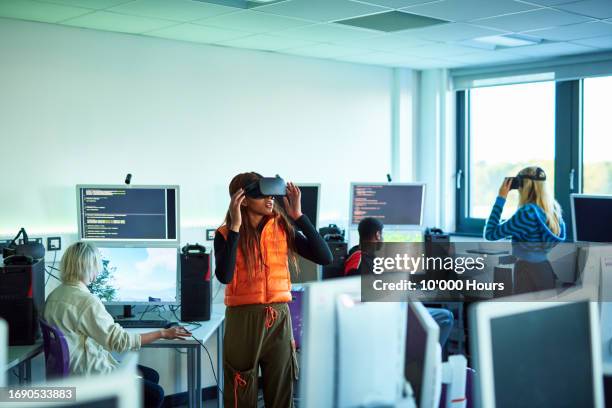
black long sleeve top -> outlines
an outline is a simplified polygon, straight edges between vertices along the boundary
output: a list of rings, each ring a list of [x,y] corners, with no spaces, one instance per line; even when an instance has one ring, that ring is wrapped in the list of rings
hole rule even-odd
[[[306,215],[303,215],[295,221],[298,231],[296,231],[295,240],[296,250],[299,255],[318,264],[326,265],[332,262],[332,255],[328,246]],[[238,247],[239,233],[228,229],[227,239],[220,233],[215,234],[214,244],[215,258],[215,275],[220,282],[227,284],[231,282],[234,275],[236,260],[236,255]]]

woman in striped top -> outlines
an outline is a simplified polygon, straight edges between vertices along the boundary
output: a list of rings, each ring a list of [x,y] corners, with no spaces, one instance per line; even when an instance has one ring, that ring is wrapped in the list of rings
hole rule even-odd
[[[511,238],[513,245],[513,254],[517,259],[515,266],[515,293],[521,293],[554,288],[556,284],[556,277],[547,257],[548,253],[556,244],[565,240],[566,236],[565,224],[562,218],[560,206],[549,193],[546,183],[546,176],[544,170],[538,167],[528,167],[518,172],[519,207],[512,217],[504,222],[499,222],[508,193],[511,189],[513,178],[506,178],[499,189],[499,193],[485,227],[484,238],[488,240],[498,240],[506,238]]]

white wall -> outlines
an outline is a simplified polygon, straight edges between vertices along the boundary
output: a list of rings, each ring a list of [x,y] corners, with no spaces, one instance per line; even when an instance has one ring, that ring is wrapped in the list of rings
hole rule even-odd
[[[252,169],[270,175],[278,173],[290,180],[322,183],[321,221],[347,218],[349,181],[381,181],[390,170],[391,98],[392,74],[390,69],[235,49],[12,20],[0,19],[0,132],[4,154],[0,164],[0,170],[4,176],[0,234],[12,234],[22,225],[33,231],[76,231],[75,183],[122,183],[126,173],[133,173],[133,184],[181,184],[182,225],[220,224],[228,202],[227,185],[234,174]]]
[[[411,115],[411,73],[404,70],[394,82],[392,69],[217,47],[159,39],[12,20],[0,19],[0,131],[2,190],[0,205],[0,236],[13,236],[22,225],[33,236],[62,235],[64,248],[76,238],[76,183],[122,183],[126,173],[133,173],[133,184],[179,184],[181,188],[181,241],[203,240],[205,226],[220,224],[228,204],[227,185],[235,173],[253,170],[269,175],[280,174],[288,180],[322,183],[320,223],[347,223],[350,181],[381,181],[395,168],[396,181],[407,181],[412,175],[410,160],[413,124]],[[161,350],[142,352],[142,361],[159,369],[167,394],[186,390],[185,378],[174,373],[186,372],[184,362],[175,367],[177,353]],[[208,359],[203,357],[204,385],[213,385]],[[208,345],[215,361],[215,341]],[[393,112],[402,117],[392,119]]]

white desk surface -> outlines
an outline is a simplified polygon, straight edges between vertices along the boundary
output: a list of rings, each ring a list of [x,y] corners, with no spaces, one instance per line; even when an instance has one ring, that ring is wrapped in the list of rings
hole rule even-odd
[[[22,362],[39,354],[43,352],[43,345],[42,340],[37,340],[33,345],[13,346],[8,346],[8,357],[7,364],[4,370],[8,370],[16,366]]]
[[[214,303],[212,306],[211,315],[211,319],[208,321],[193,322],[202,325],[194,329],[195,325],[191,325],[186,323],[178,322],[181,325],[183,325],[190,330],[195,338],[201,342],[206,342],[216,331],[223,322],[225,318],[225,305],[220,303]],[[186,338],[188,339],[174,340],[161,339],[149,344],[142,346],[144,347],[178,347],[181,345],[195,345],[199,343],[192,338]],[[131,333],[146,333],[156,330],[152,328],[128,328],[127,331]],[[177,321],[176,317],[171,313],[166,312],[160,315],[169,321]],[[180,316],[177,311],[177,316]]]

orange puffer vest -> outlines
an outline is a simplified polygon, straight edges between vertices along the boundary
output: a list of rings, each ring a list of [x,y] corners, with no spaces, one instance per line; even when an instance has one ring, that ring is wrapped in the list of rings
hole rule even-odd
[[[292,300],[291,293],[290,273],[288,266],[288,252],[287,237],[285,231],[278,223],[276,218],[270,218],[262,230],[260,240],[260,250],[263,255],[264,263],[263,270],[254,274],[253,278],[249,280],[247,272],[247,265],[244,255],[238,246],[236,257],[236,264],[233,279],[225,288],[225,305],[230,306],[253,304],[262,304],[288,302]],[[217,229],[227,240],[228,227],[224,225]]]

